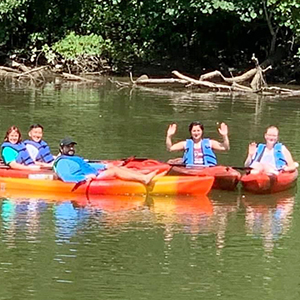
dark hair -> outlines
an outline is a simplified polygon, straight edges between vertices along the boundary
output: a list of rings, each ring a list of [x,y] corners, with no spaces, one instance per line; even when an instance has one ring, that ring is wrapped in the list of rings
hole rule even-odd
[[[19,131],[18,127],[14,126],[12,126],[7,130],[4,140],[6,142],[8,141],[8,137],[11,132],[15,131],[19,134],[18,143],[22,141],[22,138],[20,130]]]
[[[204,131],[204,127],[202,123],[198,121],[192,121],[194,122],[190,123],[189,128],[189,132],[191,133],[193,127],[196,126],[200,126],[201,130]]]
[[[34,124],[30,126],[29,131],[31,131],[33,129],[37,128],[41,128],[43,132],[43,128],[44,129],[42,125],[38,124]]]

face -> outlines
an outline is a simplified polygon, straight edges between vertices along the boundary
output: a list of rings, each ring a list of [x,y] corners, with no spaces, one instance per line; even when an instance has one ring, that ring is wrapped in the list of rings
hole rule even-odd
[[[73,156],[75,153],[75,144],[69,144],[71,145],[67,145],[63,146],[62,150],[62,154],[64,155]]]
[[[17,144],[19,139],[19,135],[17,131],[13,130],[8,136],[8,141],[13,144]]]
[[[195,125],[194,127],[193,125],[191,132],[191,136],[194,140],[198,140],[202,138],[203,131],[202,130],[200,127],[200,125]]]
[[[269,128],[265,134],[265,139],[267,144],[271,144],[274,145],[278,140],[278,135],[279,133],[277,129],[275,128]]]
[[[40,128],[34,128],[30,130],[28,134],[31,139],[35,142],[40,142],[43,136],[43,130]]]

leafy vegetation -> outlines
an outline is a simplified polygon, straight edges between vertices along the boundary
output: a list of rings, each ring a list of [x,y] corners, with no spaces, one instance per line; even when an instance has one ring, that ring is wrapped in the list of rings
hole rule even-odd
[[[113,66],[121,68],[143,63],[148,65],[180,62],[186,67],[198,65],[204,68],[216,68],[222,66],[239,66],[248,61],[254,52],[262,60],[272,57],[274,61],[300,56],[298,48],[300,41],[300,5],[298,0],[265,0],[261,1],[245,0],[154,0],[145,1],[139,0],[43,0],[1,0],[0,5],[0,46],[7,55],[16,54],[26,59],[39,57],[31,53],[42,51],[48,60],[52,60],[59,55],[66,60],[74,60],[79,56],[93,56],[106,58]]]

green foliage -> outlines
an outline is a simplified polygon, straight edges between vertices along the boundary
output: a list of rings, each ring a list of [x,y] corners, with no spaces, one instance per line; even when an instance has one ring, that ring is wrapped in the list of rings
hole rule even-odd
[[[56,52],[60,54],[63,58],[69,60],[73,60],[82,55],[93,56],[101,56],[104,50],[106,50],[110,43],[105,41],[101,36],[95,34],[85,35],[77,35],[73,32],[71,32],[63,39],[53,44],[52,49]]]
[[[208,57],[215,60],[220,59],[230,58],[232,63],[236,54],[244,51],[249,58],[253,51],[265,56],[269,51],[270,45],[275,32],[278,36],[276,42],[286,47],[291,40],[300,43],[300,5],[299,0],[266,0],[260,1],[244,0],[83,0],[42,0],[0,0],[0,46],[8,52],[15,52],[21,49],[28,49],[31,55],[30,49],[43,49],[49,61],[53,61],[53,53],[57,52],[67,59],[73,60],[79,55],[87,55],[106,56],[113,65],[128,65],[139,62],[149,63],[160,60],[187,58],[196,62],[211,63]]]

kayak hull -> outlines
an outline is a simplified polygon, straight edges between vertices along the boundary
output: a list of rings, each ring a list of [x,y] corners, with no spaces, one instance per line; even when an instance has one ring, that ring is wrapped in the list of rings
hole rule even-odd
[[[202,168],[200,167],[195,167],[187,168],[183,166],[175,166],[170,170],[169,174],[178,176],[182,175],[193,176],[214,176],[214,182],[212,188],[222,190],[232,190],[236,189],[236,187],[242,175],[237,171],[230,167],[224,166],[218,166]]]
[[[88,183],[85,182],[77,184],[73,183],[66,183],[57,179],[55,174],[51,171],[41,172],[35,172],[21,171],[6,169],[4,172],[1,168],[0,173],[0,187],[1,191],[16,190],[57,194],[67,195],[68,194],[85,194],[86,196],[93,195],[139,195],[143,194],[160,195],[206,195],[210,190],[212,186],[214,178],[210,176],[203,177],[185,176],[169,176],[155,177],[148,187],[141,183],[133,181],[127,181],[114,178],[108,179],[93,180]],[[19,173],[19,177],[15,176]]]
[[[268,194],[275,193],[287,190],[295,186],[297,181],[298,172],[297,170],[293,172],[281,172],[277,175],[273,174],[267,174],[263,173],[259,174],[246,174],[241,177],[241,182],[244,190],[257,194]]]

